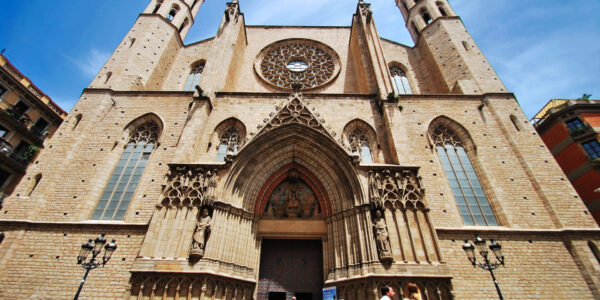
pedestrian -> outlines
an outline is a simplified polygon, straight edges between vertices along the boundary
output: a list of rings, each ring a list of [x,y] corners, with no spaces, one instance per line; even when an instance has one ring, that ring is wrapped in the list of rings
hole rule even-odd
[[[381,288],[382,298],[379,299],[381,300],[392,300],[395,295],[395,292],[392,287],[386,286],[385,286]]]

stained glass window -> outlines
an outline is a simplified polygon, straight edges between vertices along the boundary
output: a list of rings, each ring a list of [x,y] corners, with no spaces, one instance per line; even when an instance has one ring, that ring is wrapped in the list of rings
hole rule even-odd
[[[140,126],[131,137],[129,142],[125,148],[104,190],[91,219],[110,220],[122,220],[130,202],[152,152],[159,134],[159,128],[154,121],[150,121]]]
[[[185,91],[194,91],[195,87],[199,83],[204,66],[204,63],[197,63],[192,69],[190,73],[184,88]]]
[[[455,198],[461,216],[465,225],[498,225],[497,221],[482,186],[467,154],[462,144],[455,135],[453,131],[441,125],[436,127],[433,134],[436,145],[436,149],[450,187]]]
[[[397,94],[412,94],[412,91],[405,72],[404,70],[397,66],[392,66],[391,68],[390,66],[390,71],[392,78],[393,83],[394,91]]]

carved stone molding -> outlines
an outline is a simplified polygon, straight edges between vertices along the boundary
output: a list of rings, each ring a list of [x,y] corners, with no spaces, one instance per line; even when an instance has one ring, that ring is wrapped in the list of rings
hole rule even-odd
[[[358,9],[360,12],[361,16],[365,19],[366,23],[370,23],[372,19],[372,11],[369,3],[365,3],[361,1],[360,1],[358,5]]]
[[[250,133],[251,136],[256,137],[275,128],[285,125],[292,124],[300,124],[306,126],[324,134],[332,139],[336,143],[340,143],[335,140],[335,132],[332,132],[329,126],[325,126],[325,120],[320,118],[320,114],[314,111],[314,107],[309,107],[308,102],[304,100],[302,93],[296,92],[289,96],[288,100],[281,105],[276,105],[277,112],[270,114],[271,118],[264,119],[264,123],[257,126],[258,134]]]
[[[347,281],[336,283],[339,299],[379,299],[381,295],[379,290],[383,286],[389,286],[393,288],[396,294],[399,299],[434,299],[447,300],[454,299],[454,294],[451,281],[447,278],[400,277],[381,278],[371,278]]]
[[[422,186],[420,177],[416,168],[391,167],[389,168],[383,168],[371,169],[368,171],[369,185],[369,196],[370,202],[374,209],[380,209],[385,207],[385,203],[388,202],[394,207],[400,207],[404,209],[410,208],[414,209],[418,208],[425,209],[424,194],[425,190]]]
[[[226,4],[225,17],[226,22],[229,22],[230,20],[234,20],[234,22],[237,22],[237,20],[241,12],[240,11],[239,4],[237,0]]]
[[[167,174],[166,182],[163,186],[163,194],[160,206],[194,206],[198,207],[207,206],[211,207],[215,201],[215,194],[217,183],[218,173],[217,166],[207,165],[171,165]]]
[[[250,282],[204,274],[198,274],[190,273],[186,274],[140,273],[134,272],[130,280],[130,285],[127,290],[126,299],[135,298],[140,299],[145,296],[151,299],[163,299],[167,294],[176,299],[216,299],[221,300],[230,299],[241,300],[252,299],[255,286],[255,282]]]

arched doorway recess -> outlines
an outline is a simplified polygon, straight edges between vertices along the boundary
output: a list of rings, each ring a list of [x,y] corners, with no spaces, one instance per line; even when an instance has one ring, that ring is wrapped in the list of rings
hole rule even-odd
[[[256,137],[242,148],[231,166],[223,176],[222,186],[217,197],[230,205],[252,213],[252,228],[242,237],[242,243],[233,242],[235,233],[229,232],[224,228],[223,234],[231,238],[226,244],[242,247],[245,254],[253,263],[252,268],[258,270],[260,263],[261,242],[263,238],[300,238],[318,239],[322,241],[323,263],[323,277],[325,281],[336,277],[348,275],[348,265],[359,266],[363,263],[377,261],[377,252],[375,248],[368,200],[364,189],[366,181],[349,159],[349,153],[330,137],[322,133],[300,124],[288,124],[270,130]],[[288,177],[290,170],[298,171],[298,177],[314,191],[321,210],[318,218],[295,218],[295,231],[291,232],[267,232],[261,223],[264,219],[266,201],[273,190]],[[216,208],[214,219],[228,219],[227,212],[220,216],[220,210]],[[350,272],[360,274],[362,270],[358,267]],[[207,256],[212,256],[211,251],[207,246]],[[214,251],[221,251],[216,246]]]

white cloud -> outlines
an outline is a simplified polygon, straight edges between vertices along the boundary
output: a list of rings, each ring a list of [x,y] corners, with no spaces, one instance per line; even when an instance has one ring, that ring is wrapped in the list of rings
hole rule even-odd
[[[76,66],[77,66],[84,75],[88,77],[94,77],[100,70],[110,56],[110,52],[104,52],[97,49],[91,49],[82,57],[77,57],[75,58],[64,53],[60,53],[66,58]]]

